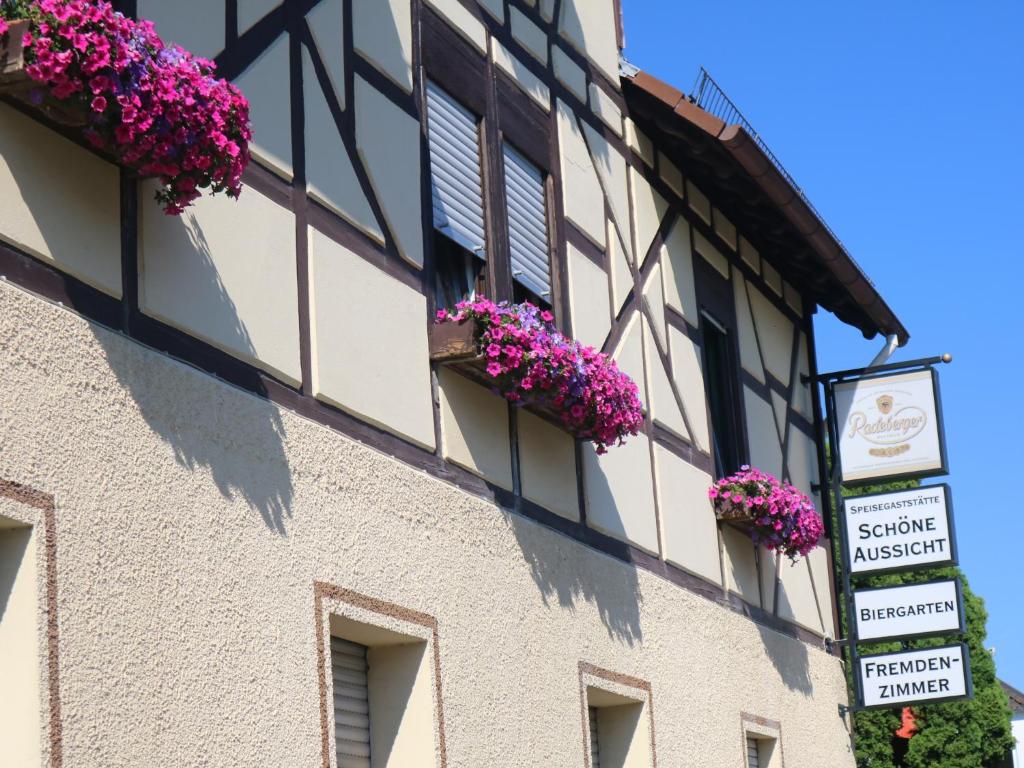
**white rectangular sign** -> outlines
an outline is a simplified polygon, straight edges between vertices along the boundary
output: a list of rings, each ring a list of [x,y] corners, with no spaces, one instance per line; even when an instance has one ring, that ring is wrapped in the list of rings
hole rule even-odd
[[[905,639],[940,634],[954,634],[963,632],[961,603],[957,580],[942,581],[902,586],[855,591],[853,595],[857,635],[859,641],[890,639]]]
[[[864,707],[882,706],[891,707],[940,700],[971,697],[972,690],[966,646],[959,645],[861,657],[859,667],[862,703]]]
[[[951,522],[951,510],[948,485],[936,485],[895,492],[847,498],[843,501],[844,526],[846,538],[847,568],[854,574],[888,571],[927,566],[956,565],[955,542]]]
[[[946,459],[937,394],[937,373],[929,369],[898,374],[869,377],[835,384],[834,391],[842,483],[860,483],[880,478],[921,477],[947,473]]]

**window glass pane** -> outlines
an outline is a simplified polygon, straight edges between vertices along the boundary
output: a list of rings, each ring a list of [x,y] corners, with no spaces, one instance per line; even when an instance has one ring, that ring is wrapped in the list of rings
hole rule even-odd
[[[735,393],[738,382],[738,376],[734,363],[728,335],[715,323],[705,316],[702,326],[707,370],[706,383],[712,426],[716,470],[721,477],[735,472],[742,463],[742,445]]]

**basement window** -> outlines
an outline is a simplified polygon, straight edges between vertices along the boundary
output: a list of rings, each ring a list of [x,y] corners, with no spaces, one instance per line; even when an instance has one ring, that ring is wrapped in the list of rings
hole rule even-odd
[[[333,731],[337,768],[436,768],[437,763],[435,746],[433,676],[427,640],[333,614],[330,618],[330,699],[333,703]]]
[[[775,758],[776,744],[776,739],[759,734],[752,734],[748,733],[746,737],[746,768],[778,768],[781,764]]]
[[[644,767],[652,765],[649,720],[646,701],[636,699],[601,688],[588,686],[586,690],[586,702],[588,714],[588,768],[623,768]]]

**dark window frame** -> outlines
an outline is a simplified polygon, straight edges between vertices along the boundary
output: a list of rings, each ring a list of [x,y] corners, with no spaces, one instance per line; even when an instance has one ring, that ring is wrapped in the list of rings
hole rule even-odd
[[[418,88],[424,95],[427,81],[433,81],[479,118],[481,170],[487,257],[480,286],[484,294],[495,301],[514,300],[518,296],[550,308],[559,320],[567,314],[563,305],[560,252],[557,246],[558,216],[555,200],[557,157],[553,136],[552,118],[484,55],[466,41],[429,7],[420,5],[418,36],[421,54]],[[537,167],[544,177],[547,240],[552,294],[547,301],[524,290],[512,277],[505,189],[503,147],[506,142]],[[426,238],[428,271],[435,275],[440,254],[431,226]],[[428,295],[432,312],[438,309],[433,275]],[[425,108],[422,116],[424,135],[427,129]],[[425,172],[429,174],[429,156],[424,161]]]

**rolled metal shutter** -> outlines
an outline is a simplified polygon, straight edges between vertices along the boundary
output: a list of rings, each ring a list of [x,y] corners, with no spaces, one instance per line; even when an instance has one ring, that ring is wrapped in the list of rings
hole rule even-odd
[[[546,197],[543,173],[507,143],[503,147],[506,197],[508,213],[509,241],[512,273],[515,280],[535,294],[550,302],[551,292],[549,245],[547,225]]]
[[[752,737],[747,737],[747,762],[748,768],[760,768],[760,759],[758,741]]]
[[[336,752],[338,768],[370,768],[370,741],[367,675],[367,647],[331,636],[331,655]]]
[[[476,116],[462,106],[434,83],[427,82],[428,143],[430,156],[433,222],[436,229],[463,247],[485,259],[485,233],[479,134]]]
[[[598,710],[594,707],[588,707],[590,738],[590,768],[600,768],[600,757],[598,728]]]

